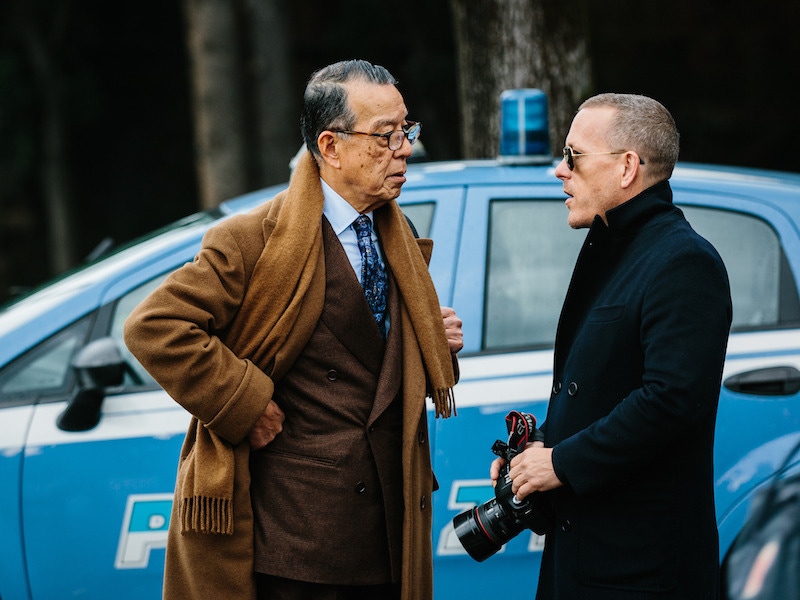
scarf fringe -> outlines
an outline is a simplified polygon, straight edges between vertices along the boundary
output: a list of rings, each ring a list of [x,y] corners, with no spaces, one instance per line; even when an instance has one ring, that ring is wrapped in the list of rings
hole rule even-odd
[[[435,390],[432,397],[435,406],[436,414],[436,418],[448,418],[451,416],[457,416],[457,412],[455,403],[454,394],[452,388],[445,388]]]
[[[231,498],[214,498],[198,496],[182,498],[180,507],[181,529],[182,533],[190,532],[233,535],[233,503]]]

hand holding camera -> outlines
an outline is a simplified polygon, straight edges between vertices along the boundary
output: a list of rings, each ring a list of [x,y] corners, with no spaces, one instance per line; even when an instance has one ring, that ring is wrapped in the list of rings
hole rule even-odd
[[[526,528],[530,529],[539,534],[543,534],[551,527],[552,517],[545,503],[536,502],[535,494],[528,498],[519,499],[512,491],[512,479],[509,474],[511,460],[526,449],[529,443],[543,440],[542,432],[536,428],[536,421],[533,415],[512,410],[506,417],[506,424],[509,434],[507,443],[497,440],[492,447],[491,451],[507,461],[500,468],[499,475],[495,489],[495,497],[483,504],[456,516],[453,520],[454,529],[459,540],[472,558],[478,561],[482,561],[500,550],[502,546]]]

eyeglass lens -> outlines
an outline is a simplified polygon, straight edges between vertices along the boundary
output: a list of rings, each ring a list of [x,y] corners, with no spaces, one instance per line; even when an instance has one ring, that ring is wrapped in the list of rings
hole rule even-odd
[[[410,144],[414,145],[419,135],[421,128],[420,123],[413,123],[415,124],[410,124],[402,129],[394,131],[388,139],[389,145],[389,149],[393,151],[398,150],[402,145],[405,138],[408,138]]]
[[[565,146],[562,151],[563,156],[570,171],[574,170],[574,159],[572,150],[569,146]]]

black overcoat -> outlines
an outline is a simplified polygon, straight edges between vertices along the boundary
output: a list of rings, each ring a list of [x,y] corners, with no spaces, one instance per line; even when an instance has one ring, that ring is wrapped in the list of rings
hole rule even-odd
[[[553,388],[544,428],[546,447],[553,447],[553,467],[565,486],[543,496],[553,503],[557,524],[547,536],[537,598],[544,600],[579,599],[716,598],[718,593],[718,545],[713,492],[713,441],[719,390],[732,312],[728,278],[721,258],[709,243],[693,231],[680,210],[673,205],[670,184],[665,180],[607,213],[608,226],[596,217],[582,248],[563,307],[556,338]]]

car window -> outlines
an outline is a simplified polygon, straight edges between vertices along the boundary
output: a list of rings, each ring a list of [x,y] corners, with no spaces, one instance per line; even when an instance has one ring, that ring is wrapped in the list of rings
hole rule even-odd
[[[564,226],[563,201],[514,199],[491,201],[490,208],[484,323],[484,349],[491,350],[525,347],[548,347],[553,345],[559,315],[577,255],[585,237]],[[682,206],[687,218],[695,229],[716,247],[728,269],[734,308],[732,331],[797,326],[800,321],[800,302],[796,285],[778,235],[768,223],[753,215],[720,209],[692,206]]]
[[[127,348],[124,342],[123,335],[124,322],[135,307],[165,279],[169,273],[165,273],[143,284],[129,292],[118,300],[113,313],[109,335],[115,340],[123,356],[138,378],[137,384],[152,386],[157,385],[155,381]],[[135,383],[128,380],[126,375],[126,383]]]
[[[430,237],[430,233],[432,224],[435,206],[435,202],[422,202],[424,203],[404,204],[401,207],[402,211],[413,224],[419,237],[426,238]]]
[[[766,221],[751,215],[732,211],[692,206],[682,206],[687,219],[696,231],[712,243],[724,261],[729,275],[733,305],[733,316],[732,331],[771,328],[798,324],[800,320],[800,305],[796,284],[776,231]]]
[[[490,206],[484,325],[484,349],[490,350],[514,347],[541,347],[553,346],[559,314],[577,256],[585,236],[566,226],[563,200],[504,199],[491,201]]]
[[[39,397],[43,395],[64,394],[68,391],[75,376],[69,365],[75,353],[85,342],[91,321],[92,315],[78,321],[52,336],[18,358],[6,365],[0,372],[0,405],[13,403],[22,400]]]
[[[70,366],[72,358],[78,350],[85,345],[94,314],[62,330],[4,367],[0,373],[0,405],[6,405],[45,395],[67,394],[75,378]],[[124,321],[136,305],[166,278],[167,274],[163,274],[134,289],[118,300],[114,309],[109,333],[113,338],[139,380],[134,382],[130,375],[126,375],[126,385],[134,384],[152,386],[157,385],[153,379],[127,349],[124,343],[122,334]]]

